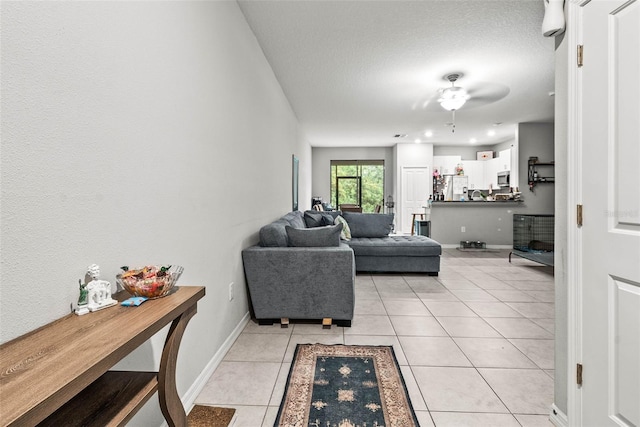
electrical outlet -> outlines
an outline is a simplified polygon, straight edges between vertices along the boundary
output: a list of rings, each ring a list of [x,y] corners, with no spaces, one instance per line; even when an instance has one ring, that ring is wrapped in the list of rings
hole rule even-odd
[[[234,298],[234,282],[232,282],[229,284],[228,297],[229,297],[229,301],[232,301]]]
[[[464,232],[462,233],[466,232],[466,227],[465,226],[461,226],[461,232]]]

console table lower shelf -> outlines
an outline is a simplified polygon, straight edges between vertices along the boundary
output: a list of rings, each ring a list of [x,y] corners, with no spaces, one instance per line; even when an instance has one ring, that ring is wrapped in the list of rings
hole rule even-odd
[[[146,302],[138,307],[126,307],[118,306],[81,316],[71,314],[0,346],[0,397],[2,401],[1,426],[124,426],[157,390],[162,412],[169,426],[187,426],[186,415],[176,388],[175,375],[177,354],[182,336],[189,321],[197,311],[197,301],[205,295],[204,287],[180,286],[168,296]],[[164,346],[158,372],[109,371],[109,369],[169,323],[171,324]],[[123,292],[115,296],[120,301],[130,296]]]

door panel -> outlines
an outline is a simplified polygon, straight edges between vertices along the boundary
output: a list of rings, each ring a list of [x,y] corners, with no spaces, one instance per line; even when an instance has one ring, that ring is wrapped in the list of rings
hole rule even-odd
[[[430,193],[430,176],[426,167],[404,167],[402,171],[402,217],[401,222],[402,232],[408,234],[411,232],[412,218],[412,213],[424,213],[426,204]]]
[[[582,197],[584,208],[584,224],[582,228],[582,288],[582,363],[584,367],[582,391],[582,424],[586,426],[640,426],[640,261],[640,148],[640,65],[639,60],[640,32],[640,8],[637,0],[608,0],[587,2],[582,11],[585,62],[582,68],[581,107]]]

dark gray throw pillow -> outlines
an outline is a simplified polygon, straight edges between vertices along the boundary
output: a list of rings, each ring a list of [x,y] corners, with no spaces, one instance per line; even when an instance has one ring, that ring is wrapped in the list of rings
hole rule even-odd
[[[304,212],[304,220],[307,228],[321,227],[334,224],[334,217],[329,214],[324,212],[316,211],[309,210]]]
[[[342,216],[347,222],[351,231],[351,237],[369,237],[373,238],[378,237],[384,237],[388,236],[392,229],[394,214],[388,214],[362,213],[347,212],[343,212]]]
[[[298,229],[288,226],[285,227],[288,240],[288,245],[294,247],[337,247],[340,243],[340,233],[343,227],[341,223],[337,225],[302,229]]]

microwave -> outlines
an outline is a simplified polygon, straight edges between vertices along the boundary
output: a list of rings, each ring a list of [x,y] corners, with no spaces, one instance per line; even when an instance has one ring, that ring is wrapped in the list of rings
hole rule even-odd
[[[510,185],[510,172],[508,171],[504,171],[502,172],[498,172],[497,177],[497,182],[498,186],[503,187],[509,187]]]

